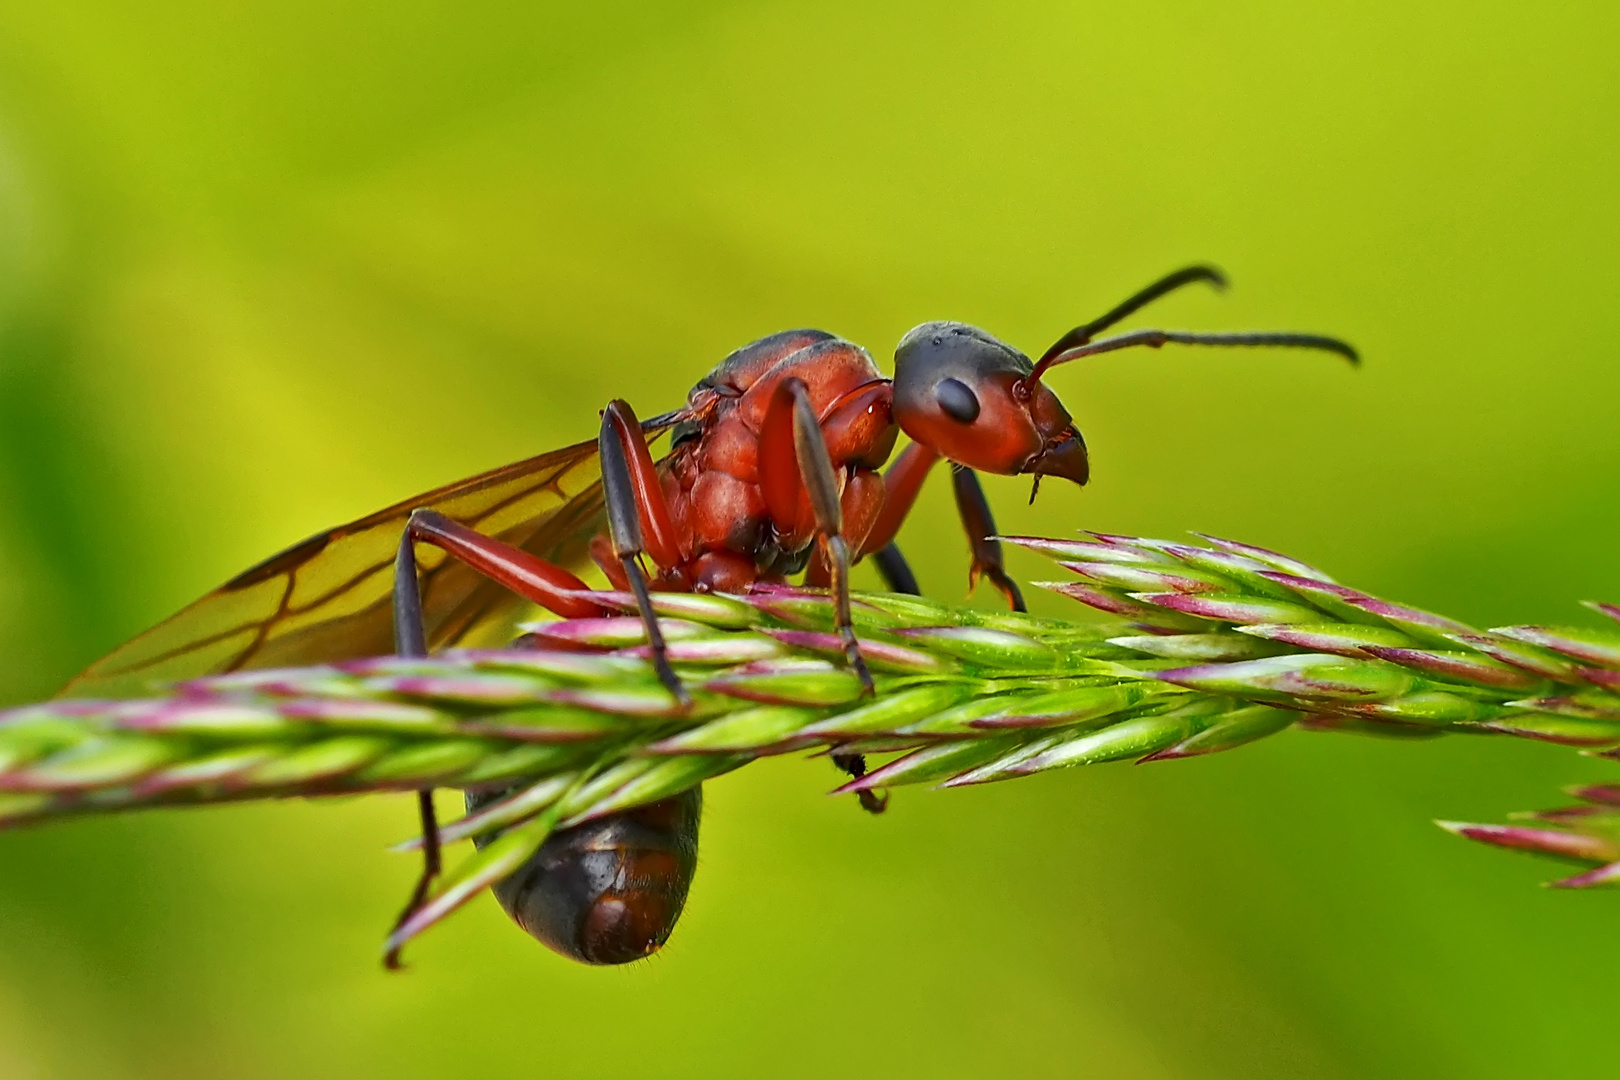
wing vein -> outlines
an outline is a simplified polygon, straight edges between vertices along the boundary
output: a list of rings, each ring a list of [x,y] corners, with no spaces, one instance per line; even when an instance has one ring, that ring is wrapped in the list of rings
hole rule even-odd
[[[476,529],[506,514],[509,522],[492,534],[581,574],[589,569],[588,540],[601,529],[604,515],[594,439],[521,461],[409,499],[303,541],[263,562],[97,661],[63,688],[62,695],[115,697],[145,692],[155,683],[242,669],[330,662],[389,652],[392,648],[391,579],[384,571],[392,563],[400,529],[412,510],[430,506]],[[513,627],[529,604],[451,559],[423,570],[424,605],[434,645],[510,640]],[[683,409],[643,425],[651,439],[687,415]],[[221,652],[222,647],[251,630],[253,638],[242,648]]]

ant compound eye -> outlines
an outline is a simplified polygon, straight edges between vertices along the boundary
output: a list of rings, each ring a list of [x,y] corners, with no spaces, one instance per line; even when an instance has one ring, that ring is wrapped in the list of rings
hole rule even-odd
[[[954,378],[944,378],[935,385],[935,398],[942,410],[953,419],[964,424],[969,424],[976,420],[981,410],[980,402],[972,389],[963,382]]]

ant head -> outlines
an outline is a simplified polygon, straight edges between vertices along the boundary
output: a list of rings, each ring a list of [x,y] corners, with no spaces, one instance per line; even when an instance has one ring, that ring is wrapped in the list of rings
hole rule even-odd
[[[1032,377],[1035,367],[1027,356],[982,330],[960,323],[931,321],[911,330],[896,349],[893,412],[897,424],[911,439],[932,448],[951,461],[981,471],[1004,475],[1056,475],[1084,485],[1090,474],[1085,444],[1066,409],[1053,392]]]
[[[1198,265],[1176,271],[1134,294],[1103,315],[1064,334],[1035,362],[982,330],[961,323],[930,322],[911,330],[896,349],[893,416],[906,435],[961,465],[1001,475],[1033,474],[1037,488],[1042,475],[1057,475],[1083,485],[1090,475],[1085,445],[1070,415],[1041,379],[1047,370],[1082,358],[1134,347],[1158,348],[1168,343],[1224,347],[1285,347],[1326,351],[1358,364],[1357,350],[1339,339],[1316,334],[1261,331],[1216,333],[1153,329],[1134,330],[1101,339],[1095,336],[1158,298],[1197,281],[1224,289],[1225,277],[1213,267]]]

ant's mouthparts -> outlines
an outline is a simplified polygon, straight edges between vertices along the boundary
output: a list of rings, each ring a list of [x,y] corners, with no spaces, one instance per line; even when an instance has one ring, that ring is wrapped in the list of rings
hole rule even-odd
[[[1053,475],[1067,479],[1082,487],[1089,479],[1089,459],[1084,442],[1077,432],[1071,429],[1061,437],[1048,445],[1025,470],[1035,476],[1035,485],[1030,493],[1032,503],[1042,475]]]

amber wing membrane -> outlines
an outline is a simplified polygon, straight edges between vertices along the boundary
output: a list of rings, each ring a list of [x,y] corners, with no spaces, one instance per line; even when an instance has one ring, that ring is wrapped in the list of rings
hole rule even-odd
[[[337,661],[393,651],[391,592],[394,557],[407,519],[415,508],[432,508],[461,523],[580,573],[589,565],[588,544],[606,521],[595,440],[544,454],[432,491],[303,541],[248,570],[95,663],[68,683],[58,696],[117,697],[146,693],[157,684],[231,671]],[[510,640],[515,624],[534,613],[534,606],[425,544],[417,549],[429,647],[494,645]],[[644,424],[649,440],[679,418],[670,414]]]

